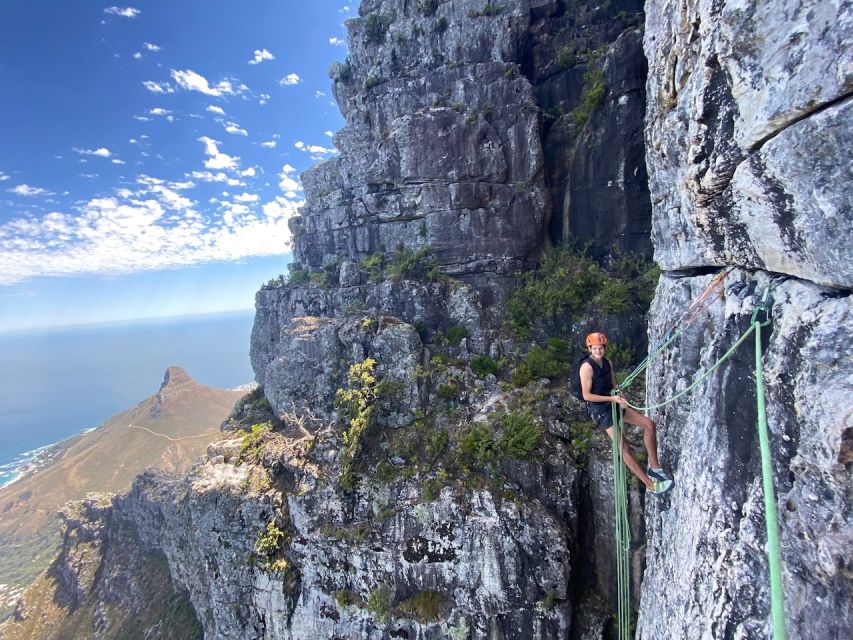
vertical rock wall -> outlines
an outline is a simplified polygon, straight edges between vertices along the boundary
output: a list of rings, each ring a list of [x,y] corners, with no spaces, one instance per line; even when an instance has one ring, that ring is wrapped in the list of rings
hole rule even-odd
[[[852,421],[849,405],[853,384],[851,313],[853,210],[849,189],[853,63],[851,41],[853,14],[849,1],[786,1],[777,3],[649,0],[644,46],[649,63],[646,140],[656,259],[665,270],[652,311],[650,342],[657,341],[708,282],[707,267],[739,266],[727,280],[727,291],[649,371],[649,401],[661,401],[686,386],[695,374],[714,362],[746,328],[756,300],[772,285],[772,324],[762,332],[773,472],[779,514],[788,633],[791,638],[841,638],[850,633],[853,590],[853,497],[850,490]],[[751,339],[693,395],[657,412],[662,460],[675,471],[676,488],[663,500],[647,501],[648,551],[637,637],[722,638],[769,638],[769,587],[755,407],[754,348]]]

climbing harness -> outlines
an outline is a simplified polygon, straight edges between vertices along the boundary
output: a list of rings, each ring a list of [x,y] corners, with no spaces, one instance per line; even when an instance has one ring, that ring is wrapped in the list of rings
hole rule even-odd
[[[662,402],[644,407],[627,404],[636,410],[645,412],[671,404],[691,391],[709,377],[751,334],[755,333],[755,370],[757,411],[766,525],[768,539],[767,546],[771,594],[771,616],[774,640],[785,640],[784,599],[781,579],[781,559],[775,496],[772,478],[772,467],[767,426],[762,366],[761,328],[770,324],[769,307],[771,284],[752,314],[749,327],[731,347],[706,371],[700,375],[686,388],[674,396]],[[622,453],[624,442],[624,419],[617,403],[611,402],[614,429],[612,453],[614,484],[617,592],[618,640],[628,640],[630,631],[630,533],[627,506],[626,469]],[[649,354],[619,385],[624,389],[644,370],[698,317],[700,313],[722,295],[722,282],[733,269],[727,268],[720,272],[702,292]],[[615,395],[619,392],[615,388],[610,394]]]

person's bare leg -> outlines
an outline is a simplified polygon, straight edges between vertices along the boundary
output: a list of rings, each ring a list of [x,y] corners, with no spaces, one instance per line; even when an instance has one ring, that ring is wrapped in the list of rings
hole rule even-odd
[[[626,408],[623,419],[627,423],[642,427],[644,432],[643,437],[644,444],[647,454],[649,465],[652,469],[661,469],[657,453],[656,430],[656,423],[647,417],[630,408]]]
[[[633,455],[624,437],[622,440],[622,454],[624,462],[628,468],[649,490],[653,490],[654,486],[653,482],[649,477]],[[611,440],[613,439],[613,427],[609,427],[606,431]]]

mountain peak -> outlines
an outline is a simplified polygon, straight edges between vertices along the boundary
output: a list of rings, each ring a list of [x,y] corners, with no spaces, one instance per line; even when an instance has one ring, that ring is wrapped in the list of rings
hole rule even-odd
[[[177,366],[169,366],[165,373],[163,383],[161,384],[160,391],[168,388],[168,387],[181,385],[189,383],[195,383],[195,380],[189,375],[185,369]]]

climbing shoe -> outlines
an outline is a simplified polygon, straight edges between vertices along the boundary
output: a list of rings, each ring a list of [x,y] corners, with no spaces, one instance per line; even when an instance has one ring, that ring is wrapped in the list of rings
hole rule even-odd
[[[671,489],[673,485],[673,481],[671,479],[661,480],[652,478],[653,484],[652,493],[659,495],[665,493]]]
[[[671,480],[668,474],[661,468],[655,468],[647,467],[646,472],[649,477],[654,480]]]

